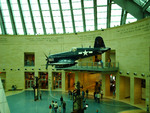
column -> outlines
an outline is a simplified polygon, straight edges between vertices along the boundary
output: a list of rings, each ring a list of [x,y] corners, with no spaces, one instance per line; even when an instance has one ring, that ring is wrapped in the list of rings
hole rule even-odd
[[[150,78],[148,77],[144,80],[146,80],[146,106],[145,106],[146,108],[148,104],[150,108]]]
[[[130,79],[130,103],[133,104],[134,104],[134,77],[131,76]]]
[[[120,94],[120,77],[118,73],[116,75],[116,99],[119,100]]]
[[[104,97],[105,95],[105,78],[106,80],[105,76],[107,75],[103,74],[102,75],[102,87]]]
[[[65,72],[66,71],[62,70],[62,78],[61,76],[62,80],[62,91],[65,91],[65,86],[66,88],[65,83]]]
[[[52,90],[52,81],[53,83],[52,78],[52,71],[51,66],[48,66],[48,90]]]

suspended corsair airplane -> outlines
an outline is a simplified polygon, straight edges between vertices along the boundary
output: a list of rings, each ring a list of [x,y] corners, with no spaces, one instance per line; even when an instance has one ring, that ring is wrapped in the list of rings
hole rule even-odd
[[[72,66],[76,64],[77,62],[75,61],[81,58],[84,58],[92,56],[99,55],[111,49],[107,47],[106,48],[104,42],[102,38],[103,37],[97,36],[99,37],[96,37],[95,41],[94,48],[72,48],[71,51],[67,52],[60,53],[47,56],[45,55],[47,57],[46,62],[47,60],[46,69],[48,68],[48,65],[50,65],[54,66],[58,68],[61,67],[61,68],[66,67]]]

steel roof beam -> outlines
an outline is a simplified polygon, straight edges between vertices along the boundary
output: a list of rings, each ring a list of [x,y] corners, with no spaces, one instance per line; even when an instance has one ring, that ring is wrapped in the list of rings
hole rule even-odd
[[[72,24],[74,33],[76,33],[75,24],[74,17],[72,4],[72,0],[69,0],[70,6],[71,15],[72,19]]]
[[[150,5],[150,0],[144,5],[143,10],[144,13],[146,10]]]
[[[53,17],[51,5],[50,0],[46,0],[48,1],[49,10],[51,18],[52,26],[54,35],[55,33],[56,35],[56,30]]]
[[[6,29],[4,22],[3,13],[2,15],[1,5],[0,8],[0,23],[3,36],[4,35],[6,35],[7,34]]]
[[[81,0],[81,5],[82,13],[83,25],[83,29],[85,33],[86,30],[86,26],[85,17],[84,4],[84,0]]]
[[[95,30],[99,29],[97,27],[97,0],[93,0],[94,10],[94,24]]]
[[[45,36],[47,34],[46,31],[44,20],[42,12],[41,5],[39,0],[36,1],[38,1],[38,5],[40,14],[42,25],[44,33]]]
[[[113,1],[124,9],[129,13],[139,20],[144,18],[149,15],[150,17],[150,13],[146,11],[143,12],[143,8],[131,0],[115,0]],[[146,6],[145,7],[146,9]]]
[[[34,33],[36,36],[37,33],[34,20],[32,11],[31,6],[30,0],[28,0],[28,4],[30,13],[32,24]]]
[[[27,32],[24,19],[22,11],[21,6],[20,0],[17,0],[18,5],[20,14],[22,24],[24,33],[24,35],[27,35]]]
[[[63,33],[66,33],[64,21],[62,9],[61,5],[61,1],[59,0],[58,1],[60,10],[61,20],[62,21]]]
[[[110,28],[111,16],[111,0],[107,0],[107,28]]]
[[[8,10],[9,10],[10,18],[11,23],[14,36],[15,35],[17,35],[17,32],[15,23],[13,14],[10,2],[10,0],[7,0]]]
[[[121,18],[120,25],[126,24],[127,12],[126,10],[122,9],[122,10]]]

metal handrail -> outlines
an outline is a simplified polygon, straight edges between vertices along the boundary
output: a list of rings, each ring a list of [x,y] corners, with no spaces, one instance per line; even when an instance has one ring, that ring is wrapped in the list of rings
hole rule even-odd
[[[118,68],[119,66],[119,62],[102,62],[104,63],[98,62],[78,62],[75,66],[75,67],[88,68],[98,68],[96,69],[101,68]]]

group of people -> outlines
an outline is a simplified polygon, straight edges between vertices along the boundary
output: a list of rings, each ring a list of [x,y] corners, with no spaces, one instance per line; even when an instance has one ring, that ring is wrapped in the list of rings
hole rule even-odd
[[[96,102],[100,103],[100,99],[104,98],[103,97],[103,90],[99,91],[101,92],[94,92],[94,98]]]
[[[64,101],[62,95],[60,99],[61,103],[58,107],[58,104],[56,100],[55,103],[52,99],[52,101],[50,105],[49,104],[50,113],[57,113],[58,110],[58,113],[62,113],[66,113],[66,102]],[[62,111],[63,111],[64,112],[62,112]]]

